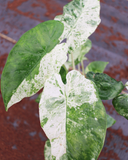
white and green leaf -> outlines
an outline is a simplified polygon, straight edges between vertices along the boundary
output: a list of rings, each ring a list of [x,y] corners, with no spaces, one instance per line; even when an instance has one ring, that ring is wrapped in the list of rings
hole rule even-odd
[[[18,102],[25,97],[28,97],[33,95],[34,94],[43,87],[45,82],[47,78],[53,74],[58,73],[59,73],[61,66],[65,63],[67,59],[67,54],[66,56],[68,49],[67,44],[63,43],[64,44],[58,44],[59,42],[58,38],[60,37],[63,31],[63,25],[61,22],[52,20],[53,21],[47,21],[38,25],[21,36],[20,40],[18,41],[9,54],[7,61],[2,74],[1,81],[1,86],[2,94],[6,109],[6,111],[9,107]]]
[[[95,84],[91,81],[87,79],[77,71],[72,71],[67,74],[67,85],[63,84],[63,83],[59,74],[55,74],[55,75],[46,80],[45,86],[42,94],[39,106],[40,123],[42,127],[50,141],[51,149],[49,147],[45,150],[49,152],[44,154],[48,156],[44,158],[48,160],[50,156],[52,160],[55,159],[57,160],[80,159],[88,160],[97,159],[98,156],[103,146],[106,132],[106,112],[104,107],[98,95]]]
[[[64,6],[63,10],[63,14],[55,17],[55,20],[57,20],[61,21],[64,25],[64,31],[61,37],[60,36],[60,41],[64,40],[66,37],[69,47],[72,48],[74,50],[85,43],[88,38],[95,30],[99,24],[100,22],[100,16],[99,18],[100,10],[100,1],[98,0],[74,0]]]
[[[82,61],[83,60],[87,60],[87,58],[83,56],[86,56],[84,55],[88,53],[92,46],[92,44],[90,40],[88,38],[87,41],[86,40],[85,44],[82,45],[74,50],[70,50],[68,51],[69,53],[72,52],[73,53],[73,57],[75,62],[75,66],[76,65]],[[71,64],[72,61],[71,54],[69,54],[69,59],[68,60]]]
[[[51,153],[51,146],[49,138],[45,143],[44,153],[45,159],[46,160],[52,160]]]

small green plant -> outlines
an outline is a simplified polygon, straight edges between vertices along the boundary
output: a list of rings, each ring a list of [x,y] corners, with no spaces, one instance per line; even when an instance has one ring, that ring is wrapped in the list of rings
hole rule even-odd
[[[85,55],[91,48],[91,42],[88,38],[96,29],[100,22],[99,14],[100,10],[100,4],[99,0],[74,0],[63,7],[63,15],[56,16],[54,20],[47,21],[40,24],[23,34],[11,51],[9,55],[1,77],[1,90],[6,110],[16,103],[20,101],[25,97],[29,97],[37,93],[40,89],[44,87],[43,91],[38,99],[39,103],[39,107],[40,123],[48,138],[48,139],[45,145],[45,160],[96,160],[101,152],[104,142],[106,133],[106,129],[114,124],[115,120],[107,114],[101,100],[113,99],[113,104],[118,112],[123,116],[128,119],[128,95],[120,94],[125,86],[121,81],[119,82],[103,73],[104,69],[109,62],[94,61],[84,68],[83,60],[87,60]],[[82,75],[80,71],[80,62],[82,66]],[[72,71],[68,72],[71,66],[74,67]],[[77,64],[78,66],[78,70],[74,69]]]

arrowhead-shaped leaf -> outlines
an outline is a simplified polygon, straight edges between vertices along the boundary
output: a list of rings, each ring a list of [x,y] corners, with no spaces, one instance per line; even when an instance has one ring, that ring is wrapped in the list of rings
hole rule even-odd
[[[100,99],[96,90],[95,84],[91,81],[87,79],[77,71],[72,71],[67,74],[67,83],[68,84],[64,85],[59,74],[56,74],[47,79],[41,98],[39,106],[40,121],[42,127],[50,141],[49,145],[46,144],[46,152],[48,152],[44,154],[48,156],[44,158],[48,160],[51,155],[52,160],[57,159],[55,160],[69,159],[76,160],[74,159],[84,160],[88,160],[97,159],[98,156],[103,146],[106,132],[106,112],[104,107]],[[49,149],[51,144],[51,150]]]
[[[61,37],[60,38],[61,41],[67,38],[67,42],[69,46],[70,47],[74,50],[85,43],[87,39],[95,30],[99,24],[100,22],[99,13],[100,15],[100,4],[99,0],[74,0],[64,6],[63,11],[63,15],[56,16],[55,19],[60,21],[63,22],[64,26],[64,31]]]
[[[124,88],[125,87],[121,81],[117,81],[106,74],[102,73],[96,73],[96,74],[93,72],[88,72],[86,75],[87,78],[93,81],[96,85],[98,89],[99,95],[102,100],[107,100],[115,98]]]
[[[86,67],[85,72],[86,74],[91,71],[95,73],[103,73],[104,70],[108,63],[108,62],[99,61],[96,61],[89,63],[90,64]]]
[[[106,114],[107,120],[107,128],[111,127],[112,126],[116,123],[116,120],[112,117],[110,115]]]
[[[118,96],[114,98],[112,102],[115,109],[120,115],[124,117],[128,120],[128,94],[122,94],[118,95]]]
[[[22,98],[31,96],[34,94],[43,87],[45,80],[51,75],[55,73],[59,73],[60,68],[66,61],[67,57],[66,55],[68,47],[64,43],[62,44],[57,45],[59,42],[58,38],[60,37],[63,31],[63,25],[61,22],[52,20],[51,21],[47,21],[38,25],[32,29],[23,34],[19,40],[13,48],[9,54],[7,61],[2,74],[1,81],[1,87],[3,99],[5,104],[6,110],[12,105],[20,101]]]

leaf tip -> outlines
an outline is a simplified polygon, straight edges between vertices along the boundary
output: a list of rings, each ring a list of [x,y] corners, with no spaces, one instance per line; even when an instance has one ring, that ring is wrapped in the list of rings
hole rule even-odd
[[[8,109],[6,105],[5,107],[5,111],[8,112]]]

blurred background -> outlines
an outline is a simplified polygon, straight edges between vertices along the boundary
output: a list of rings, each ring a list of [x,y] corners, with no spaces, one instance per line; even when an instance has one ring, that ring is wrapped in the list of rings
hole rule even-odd
[[[14,105],[6,113],[0,91],[0,160],[44,160],[43,149],[44,151],[44,145],[47,138],[44,133],[40,126],[38,109],[38,105],[35,101],[37,95],[33,96],[30,98],[25,98],[20,102]],[[90,60],[83,63],[86,65],[90,62],[97,60],[105,61],[109,62],[108,66],[106,67],[105,72],[106,73],[117,80],[121,80],[125,84],[126,81],[128,81],[128,0],[101,0],[101,22],[96,31],[89,37],[92,41],[92,48],[86,57]],[[15,40],[15,41],[5,39],[0,36],[0,77],[8,55],[15,43],[19,39],[21,35],[41,22],[53,19],[57,15],[62,14],[63,6],[71,0],[0,0],[0,33],[1,33]],[[111,101],[104,101],[104,103],[107,113],[116,119],[116,123],[110,128],[107,131],[104,147],[98,159],[99,160],[128,160],[128,121],[117,113],[113,107]]]

